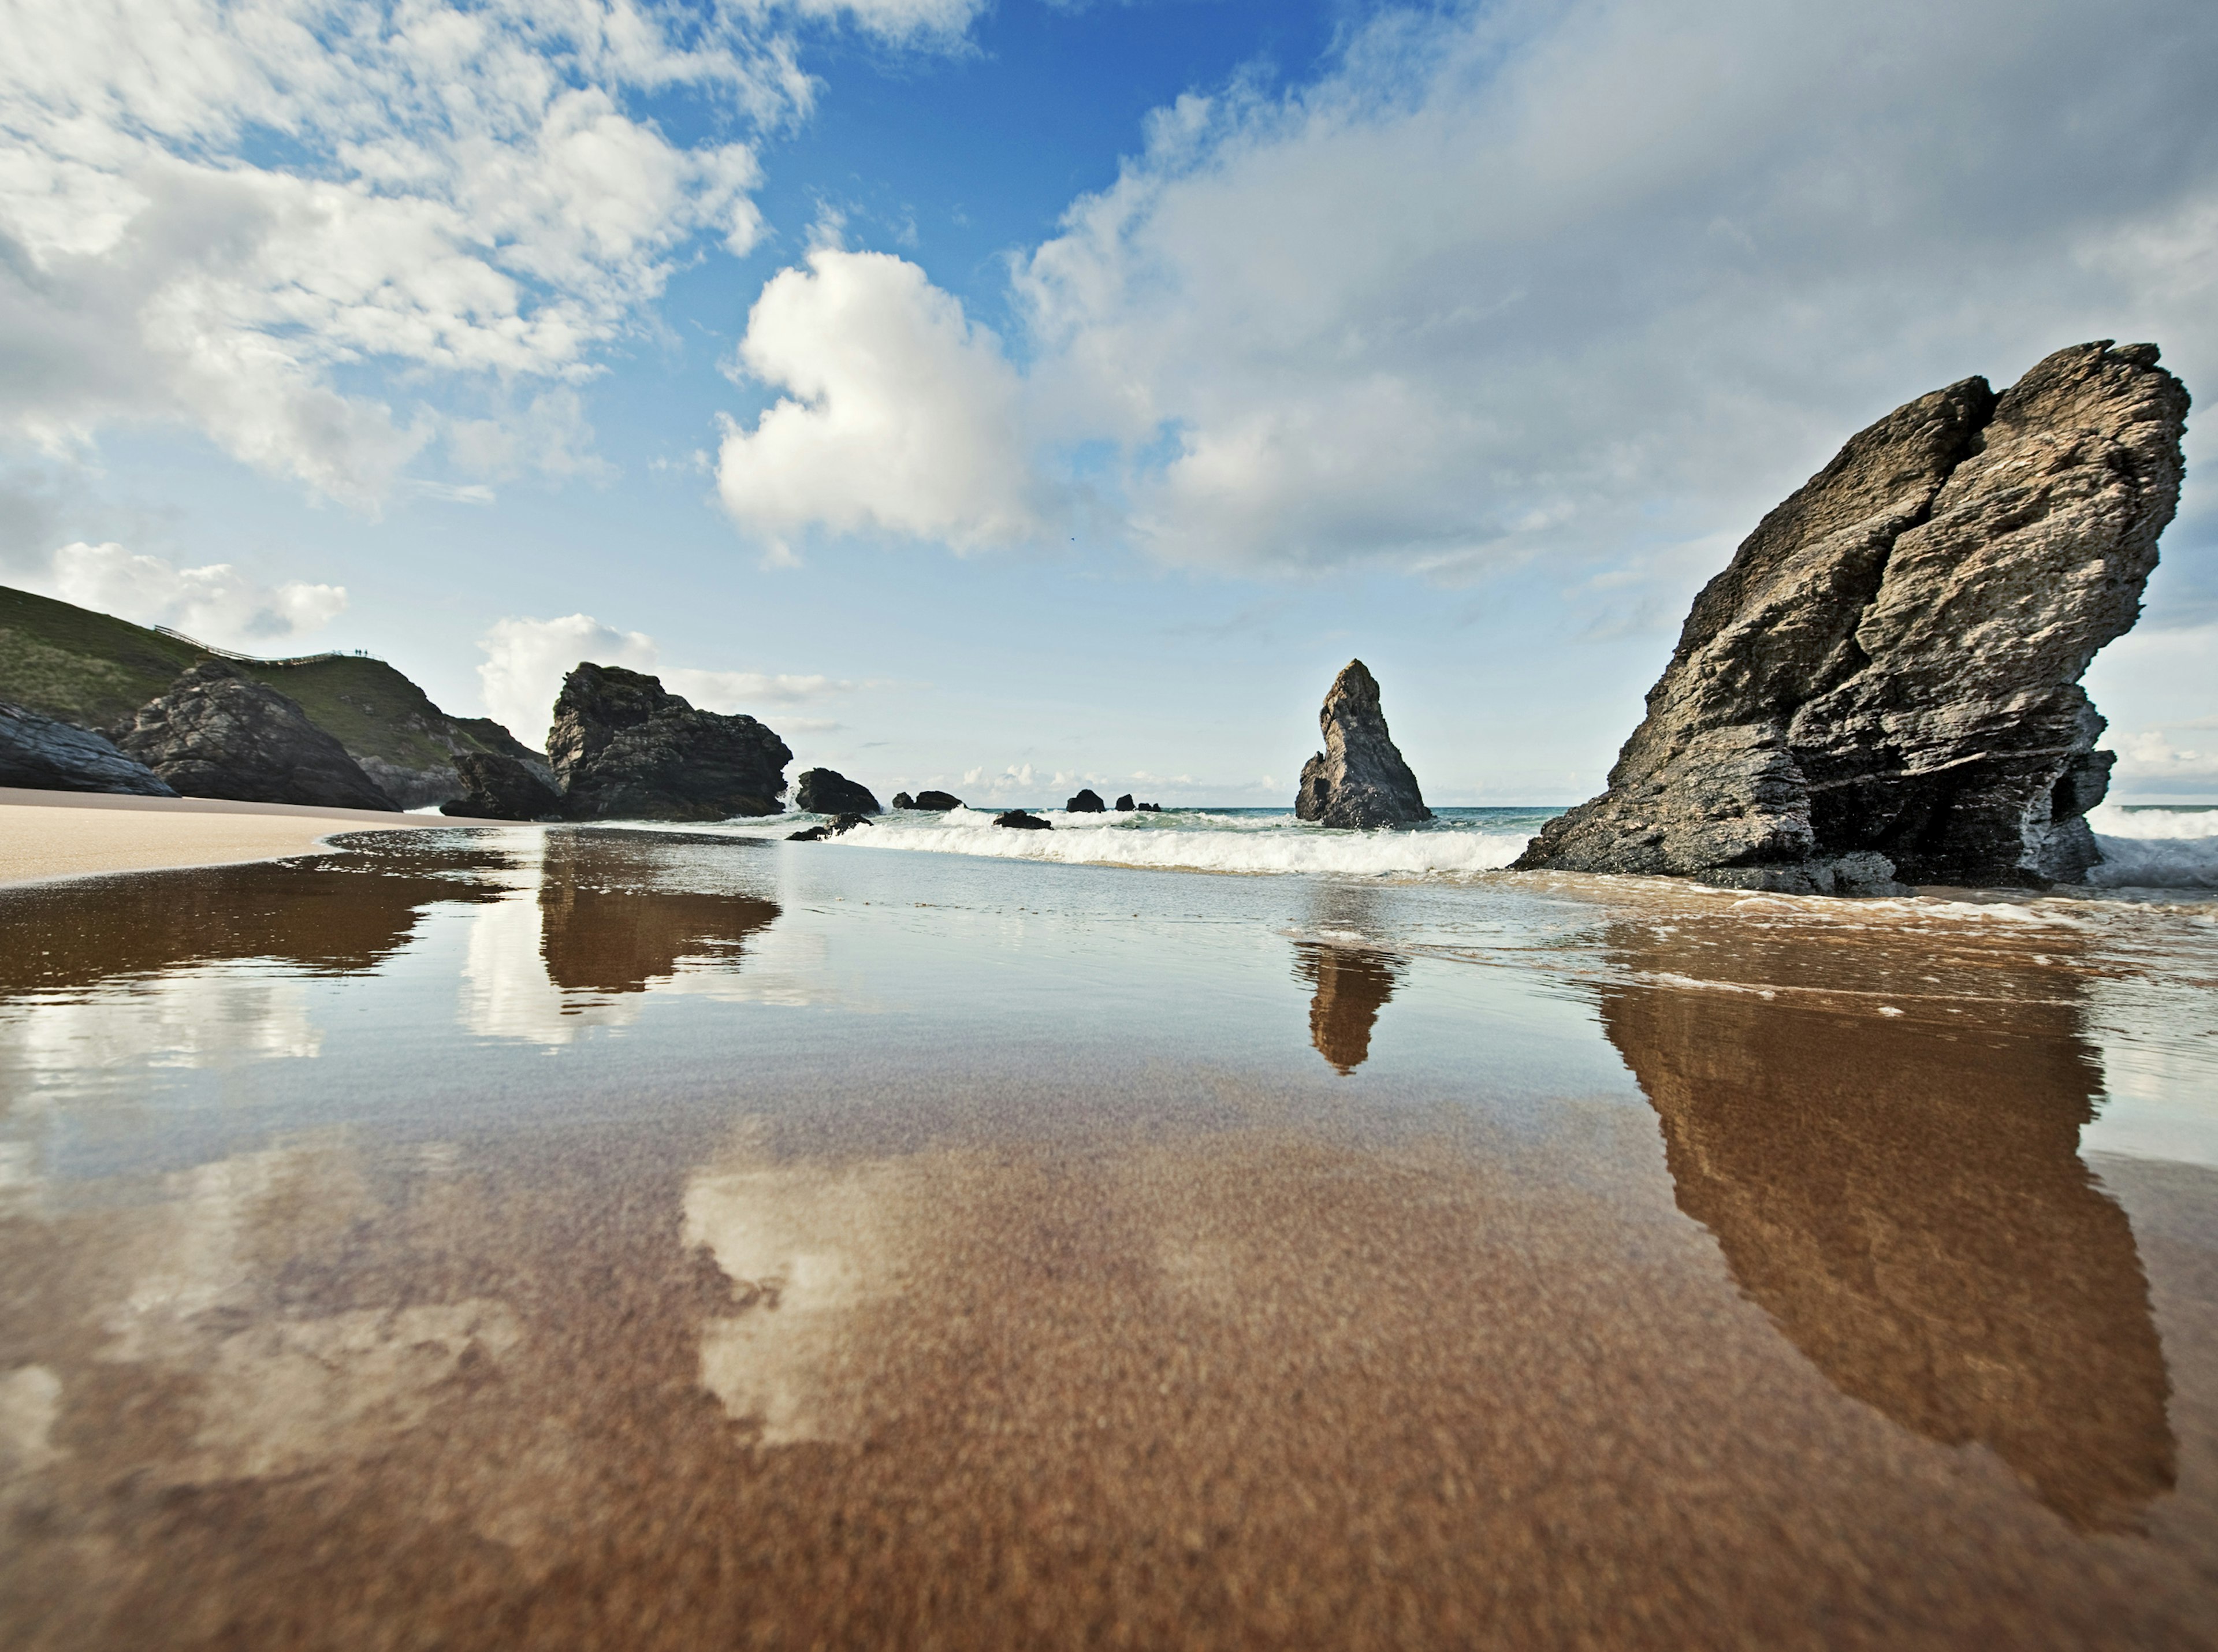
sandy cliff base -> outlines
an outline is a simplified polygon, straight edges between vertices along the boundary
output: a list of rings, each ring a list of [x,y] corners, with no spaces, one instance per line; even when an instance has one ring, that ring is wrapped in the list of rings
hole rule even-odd
[[[54,792],[0,787],[0,886],[85,875],[250,862],[308,852],[333,832],[377,827],[406,829],[445,824],[441,819],[372,811],[232,801]]]

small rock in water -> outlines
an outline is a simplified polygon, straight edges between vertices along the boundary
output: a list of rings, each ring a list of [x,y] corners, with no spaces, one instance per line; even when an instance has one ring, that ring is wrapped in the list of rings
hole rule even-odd
[[[1297,818],[1332,826],[1358,828],[1415,824],[1434,818],[1422,801],[1417,781],[1390,736],[1381,708],[1379,685],[1359,659],[1350,662],[1333,682],[1319,714],[1326,746],[1304,766],[1296,807]]]
[[[1159,813],[1162,812],[1161,804],[1153,802],[1141,802],[1136,805],[1137,812]]]
[[[1051,823],[1020,809],[1007,811],[995,818],[994,825],[997,826],[1026,830],[1052,830]]]
[[[1113,806],[1116,812],[1134,812],[1136,807],[1132,794],[1120,795]]]
[[[889,806],[895,810],[912,810],[918,807],[916,801],[910,794],[905,791],[895,793]]]
[[[1098,794],[1090,789],[1084,789],[1067,801],[1066,812],[1071,814],[1106,812],[1106,806]]]
[[[964,807],[962,800],[942,790],[926,790],[917,795],[914,806],[920,810],[945,812]]]
[[[0,702],[0,785],[38,789],[174,796],[178,794],[148,766],[122,752],[102,735],[10,703]]]
[[[832,835],[832,828],[825,824],[789,833],[786,841],[801,842],[813,842],[823,840]]]
[[[450,817],[528,821],[561,815],[564,805],[561,796],[523,761],[501,753],[465,753],[455,756],[455,765],[464,789],[462,795],[442,804],[440,812]]]
[[[868,815],[857,812],[846,812],[837,815],[831,824],[830,830],[833,835],[843,834],[856,828],[869,826],[872,823]]]
[[[867,788],[833,770],[818,767],[800,774],[796,783],[796,805],[801,811],[831,815],[875,815],[883,812],[875,796]]]

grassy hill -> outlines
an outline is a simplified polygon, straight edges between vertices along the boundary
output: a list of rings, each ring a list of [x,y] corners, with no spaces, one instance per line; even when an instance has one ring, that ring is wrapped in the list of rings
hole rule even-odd
[[[0,697],[84,727],[114,731],[209,652],[187,640],[59,601],[0,585]],[[402,777],[450,773],[453,756],[477,750],[536,758],[537,755],[490,719],[458,719],[443,713],[410,678],[384,661],[353,655],[325,655],[292,662],[232,659],[238,669],[296,700],[313,721],[336,738],[398,801],[412,783]],[[438,782],[427,777],[415,789],[437,789]]]

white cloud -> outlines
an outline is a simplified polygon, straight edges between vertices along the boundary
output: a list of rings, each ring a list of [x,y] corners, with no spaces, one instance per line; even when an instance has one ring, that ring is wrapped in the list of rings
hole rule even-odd
[[[727,438],[724,497],[741,525],[781,538],[809,528],[942,537],[958,548],[1038,532],[1038,454],[1106,442],[1118,457],[1087,480],[1114,497],[1127,538],[1167,562],[1264,571],[1378,562],[1453,580],[1538,556],[1618,560],[1641,579],[1676,546],[1740,535],[1856,430],[1912,395],[1975,372],[2004,383],[2049,350],[2091,337],[2155,338],[2190,385],[2218,379],[2218,154],[2207,141],[2209,88],[2218,82],[2218,11],[2203,0],[2117,0],[2091,33],[2085,8],[2060,0],[1889,0],[1834,9],[1745,0],[1511,0],[1381,13],[1351,32],[1329,73],[1280,96],[1246,81],[1159,109],[1114,185],[1071,205],[1056,235],[1015,264],[1022,379],[948,297],[899,260],[829,251],[765,289],[746,364],[793,393],[755,430]],[[1643,626],[1684,604],[1683,574],[1654,574],[1668,589]]]
[[[579,0],[562,7],[410,0],[344,9],[318,0],[116,0],[90,6],[12,5],[0,15],[0,430],[55,450],[81,446],[116,420],[181,420],[236,457],[342,499],[374,504],[435,433],[436,413],[397,414],[360,369],[577,381],[662,288],[675,253],[703,231],[743,251],[758,235],[755,156],[745,143],[678,146],[622,106],[629,92],[691,87],[766,122],[806,109],[811,92],[789,40],[737,12],[670,13],[624,0]]]
[[[79,541],[54,552],[47,586],[62,600],[145,624],[167,626],[203,640],[249,651],[320,628],[344,610],[349,597],[344,586],[294,581],[274,585],[262,585],[228,563],[181,569],[157,556],[133,554],[118,543],[90,544]]]
[[[660,651],[654,638],[642,633],[619,631],[582,612],[551,620],[507,618],[497,622],[479,640],[486,659],[478,666],[481,695],[487,713],[529,745],[543,739],[563,678],[585,661],[658,674],[666,690],[709,711],[760,715],[765,707],[795,705],[858,687],[853,682],[818,674],[778,674],[681,668],[657,671]]]
[[[972,20],[984,9],[988,0],[784,0],[782,9],[794,15],[830,21],[842,21],[888,40],[908,42],[924,40],[951,41],[963,34]]]
[[[2191,781],[2218,783],[2218,720],[2206,720],[2203,725],[2206,733],[2191,746],[2175,745],[2175,733],[2189,725],[2146,730],[2112,739],[2120,758],[2115,774],[2119,782],[2159,783]]]
[[[969,322],[957,300],[931,284],[917,265],[891,256],[821,246],[767,283],[752,311],[738,361],[753,376],[791,393],[763,412],[753,431],[727,421],[717,469],[720,496],[734,522],[769,543],[774,560],[790,560],[790,541],[810,528],[934,539],[963,551],[1038,538],[1053,503],[1025,458],[1020,381],[992,332]]]

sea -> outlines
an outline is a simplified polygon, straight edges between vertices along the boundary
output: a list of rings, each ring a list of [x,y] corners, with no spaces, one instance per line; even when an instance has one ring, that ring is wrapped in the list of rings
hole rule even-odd
[[[1038,832],[996,828],[994,810],[893,811],[833,842],[846,846],[1056,863],[1256,875],[1300,874],[1453,880],[1509,868],[1546,821],[1565,811],[1551,806],[1440,807],[1433,822],[1406,829],[1355,831],[1325,827],[1298,820],[1291,809],[1243,807],[1167,808],[1162,812],[1070,815],[1061,809],[1034,809],[1054,830]],[[2089,875],[2089,885],[2112,888],[2218,888],[2218,806],[2104,806],[2090,816],[2103,859]],[[681,828],[722,836],[776,839],[825,822],[828,817],[803,813]]]

